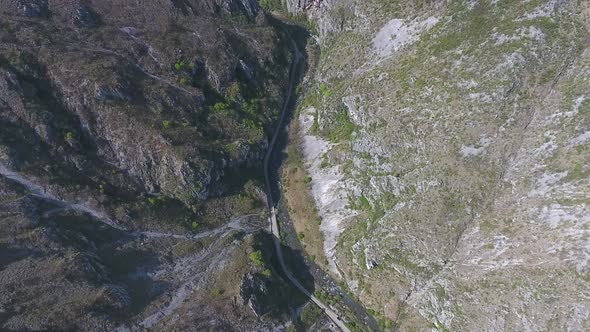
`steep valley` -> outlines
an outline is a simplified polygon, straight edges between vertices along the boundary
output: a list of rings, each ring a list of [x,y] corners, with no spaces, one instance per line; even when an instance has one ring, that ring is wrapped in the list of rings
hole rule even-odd
[[[588,331],[590,324],[590,1],[579,0],[0,0],[0,331]]]

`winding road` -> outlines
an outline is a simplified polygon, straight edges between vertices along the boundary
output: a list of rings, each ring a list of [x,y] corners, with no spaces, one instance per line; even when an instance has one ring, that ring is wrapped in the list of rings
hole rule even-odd
[[[271,157],[286,116],[292,96],[298,67],[302,57],[301,53],[292,39],[293,49],[293,58],[289,72],[289,81],[287,93],[282,108],[280,117],[270,142],[268,150],[265,156],[263,168],[267,193],[267,201],[269,212],[269,221],[271,233],[272,233],[277,257],[282,270],[285,275],[293,285],[303,293],[323,311],[334,323],[339,328],[344,332],[350,332],[347,326],[333,310],[318,299],[301,284],[288,269],[285,262],[281,246],[280,233],[278,225],[277,214],[272,194],[269,170]]]

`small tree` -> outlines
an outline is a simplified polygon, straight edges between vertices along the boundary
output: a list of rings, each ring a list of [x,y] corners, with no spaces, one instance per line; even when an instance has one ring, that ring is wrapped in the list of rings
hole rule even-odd
[[[213,105],[213,110],[216,112],[221,112],[229,108],[229,105],[225,103],[221,102],[219,102]]]
[[[251,253],[250,253],[249,257],[252,262],[257,266],[261,266],[264,264],[262,252],[259,250],[258,250]]]

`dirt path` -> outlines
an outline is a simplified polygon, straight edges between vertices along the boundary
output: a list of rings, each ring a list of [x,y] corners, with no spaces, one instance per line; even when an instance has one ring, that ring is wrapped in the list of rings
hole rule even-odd
[[[234,218],[228,223],[217,228],[194,234],[188,233],[182,234],[147,231],[130,231],[102,213],[89,207],[82,202],[72,202],[66,201],[52,194],[36,183],[16,172],[10,170],[0,164],[0,175],[10,180],[19,184],[28,190],[30,196],[46,201],[57,207],[43,213],[43,217],[48,217],[56,213],[63,211],[79,211],[88,214],[98,221],[118,230],[129,232],[129,235],[136,237],[155,238],[162,238],[166,237],[170,238],[186,240],[198,240],[213,236],[224,236],[233,231],[240,230],[247,232],[253,232],[262,228],[251,218],[257,215],[245,215]]]

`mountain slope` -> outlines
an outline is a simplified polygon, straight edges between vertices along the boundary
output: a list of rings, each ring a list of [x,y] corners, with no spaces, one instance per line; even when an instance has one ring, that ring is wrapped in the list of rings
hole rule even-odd
[[[423,329],[454,330],[585,330],[590,322],[590,301],[588,283],[589,162],[588,83],[590,9],[586,3],[575,1],[475,1],[429,2],[328,0],[324,1],[291,1],[291,11],[301,10],[318,22],[322,52],[315,84],[302,105],[299,120],[304,131],[302,141],[313,194],[321,216],[325,251],[333,273],[343,278],[364,303],[395,320],[401,330]]]
[[[306,300],[273,269],[272,242],[266,232],[262,162],[288,86],[293,27],[287,27],[261,11],[256,1],[218,0],[158,1],[111,1],[11,0],[0,4],[0,330],[204,330],[276,330],[291,325],[291,312]]]

